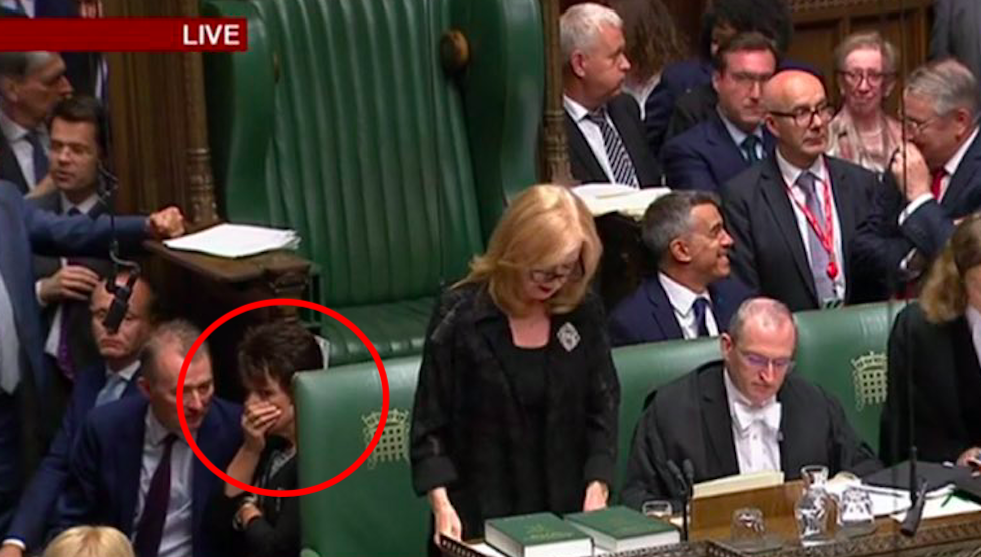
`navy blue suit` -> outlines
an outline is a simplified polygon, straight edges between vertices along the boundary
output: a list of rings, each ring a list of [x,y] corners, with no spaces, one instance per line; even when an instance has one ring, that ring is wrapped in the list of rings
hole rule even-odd
[[[93,410],[87,419],[74,446],[71,457],[71,477],[66,491],[59,504],[59,526],[65,528],[81,524],[99,524],[113,526],[130,538],[137,527],[134,523],[140,488],[140,477],[144,445],[145,423],[148,401],[142,397],[130,397]],[[241,406],[215,398],[197,434],[197,444],[209,460],[220,469],[225,470],[242,443]],[[220,548],[213,547],[214,537],[203,529],[204,513],[209,500],[223,482],[195,457],[192,467],[192,515],[193,557],[209,557],[223,554]]]
[[[43,331],[34,289],[34,277],[32,269],[32,252],[48,254],[103,255],[108,251],[111,237],[108,216],[92,219],[84,215],[67,217],[40,210],[25,202],[16,186],[7,182],[0,183],[0,270],[10,297],[21,348],[22,381],[18,391],[23,394],[25,383],[33,385],[39,407],[26,409],[38,417],[48,413],[45,394],[52,381],[51,371],[45,362],[43,348]],[[14,507],[17,491],[22,481],[20,475],[20,429],[23,424],[37,422],[18,415],[18,406],[14,398],[0,392],[0,531],[6,524],[4,514]],[[115,222],[121,244],[135,246],[144,238],[145,217],[118,217]]]
[[[859,229],[852,247],[856,264],[867,268],[871,272],[888,279],[890,290],[897,291],[904,286],[899,267],[901,262],[914,247],[928,261],[932,261],[939,253],[952,233],[954,226],[953,221],[981,209],[981,133],[967,151],[950,180],[943,198],[939,203],[932,199],[916,210],[899,226],[899,215],[907,204],[905,197],[892,179],[888,178],[875,189],[871,214],[865,223]]]
[[[96,399],[106,382],[106,369],[104,363],[100,362],[76,373],[70,401],[64,414],[61,427],[51,444],[47,453],[24,493],[5,538],[17,538],[24,542],[31,551],[41,549],[49,523],[53,516],[57,501],[69,478],[69,459],[72,445],[89,412],[95,407]],[[141,394],[136,385],[139,374],[138,369],[120,396],[124,398]]]
[[[720,116],[716,113],[712,118],[667,141],[664,145],[661,154],[668,186],[673,189],[693,189],[704,190],[720,193],[723,184],[750,166],[739,147],[735,143]],[[763,152],[770,156],[776,142],[770,133],[764,129],[763,136]]]
[[[609,315],[609,332],[612,346],[617,346],[669,340],[683,339],[684,335],[675,315],[674,310],[657,275],[644,280],[636,290],[618,303]],[[740,304],[751,294],[748,288],[733,277],[714,282],[708,289],[712,304],[713,315],[720,332],[726,331],[732,316]]]
[[[644,125],[646,138],[651,151],[656,157],[660,153],[671,117],[678,99],[690,90],[704,84],[711,83],[712,69],[710,62],[699,59],[692,59],[668,64],[663,69],[660,80],[645,102],[645,112]]]

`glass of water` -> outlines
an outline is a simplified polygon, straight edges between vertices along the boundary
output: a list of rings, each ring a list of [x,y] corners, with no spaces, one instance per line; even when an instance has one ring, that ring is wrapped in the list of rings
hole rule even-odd
[[[662,520],[669,520],[674,512],[670,501],[662,500],[651,500],[649,501],[645,501],[642,505],[642,513],[646,516]]]

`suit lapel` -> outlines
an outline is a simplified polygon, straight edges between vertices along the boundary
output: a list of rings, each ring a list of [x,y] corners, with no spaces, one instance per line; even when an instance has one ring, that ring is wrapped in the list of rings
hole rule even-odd
[[[122,424],[118,432],[119,436],[118,445],[120,454],[117,460],[119,475],[117,489],[120,498],[119,511],[119,523],[128,527],[124,532],[128,535],[135,531],[135,513],[140,490],[140,473],[143,459],[145,435],[145,420],[148,409],[148,403],[143,401],[135,406],[140,410],[133,413],[133,420],[128,424]]]
[[[645,155],[642,150],[649,148],[646,142],[636,140],[632,135],[632,129],[628,121],[628,116],[624,112],[624,105],[615,98],[607,103],[607,109],[619,137],[630,158],[639,187],[645,184],[641,176],[641,169],[639,165]],[[633,101],[628,99],[628,103]]]
[[[728,324],[731,320],[733,311],[732,302],[729,298],[729,295],[725,288],[720,288],[720,282],[710,284],[708,288],[712,303],[712,311],[720,334],[728,330]],[[723,281],[727,281],[731,279],[723,279]]]
[[[699,376],[699,386],[702,394],[701,417],[709,441],[710,461],[709,477],[720,477],[738,474],[739,470],[732,430],[732,423],[723,381],[724,365],[720,362],[717,368],[702,372]],[[717,468],[711,470],[712,462]]]
[[[605,177],[604,181],[610,181],[605,172],[596,158],[593,152],[578,126],[568,112],[564,112],[570,152],[580,163],[590,176]]]
[[[946,192],[943,197],[941,204],[948,214],[959,215],[965,206],[961,199],[970,189],[971,184],[975,183],[981,164],[981,132],[972,143],[951,179]]]
[[[811,438],[805,414],[795,403],[800,401],[788,401],[784,388],[778,394],[777,399],[781,404],[781,418],[779,443],[780,451],[781,469],[789,476],[795,477],[796,474],[805,463],[801,462],[801,442],[807,443]]]
[[[645,280],[645,292],[652,305],[652,316],[653,320],[659,328],[663,339],[681,339],[685,337],[675,316],[674,311],[660,281],[656,275]]]
[[[781,235],[791,252],[798,271],[814,301],[817,301],[816,289],[795,215],[793,207],[787,193],[787,189],[782,176],[777,165],[775,156],[770,156],[763,164],[759,187],[771,213],[778,226]]]
[[[26,194],[29,190],[26,179],[23,174],[19,164],[13,151],[5,137],[0,134],[0,141],[2,141],[2,145],[0,145],[0,168],[6,176],[6,179],[14,183],[22,194]]]
[[[706,138],[708,143],[715,147],[709,150],[720,157],[709,162],[713,167],[725,169],[737,169],[741,171],[749,166],[743,155],[740,147],[733,140],[720,116],[716,112],[713,119],[713,125],[709,127],[710,132]],[[723,173],[715,172],[717,179],[721,178]]]
[[[831,184],[838,220],[838,232],[841,236],[841,241],[843,257],[842,268],[847,273],[846,280],[851,280],[852,273],[848,272],[850,268],[850,252],[849,248],[856,226],[854,194],[862,185],[850,183],[848,174],[840,163],[830,157],[825,157],[826,163],[831,180]],[[852,288],[847,288],[846,297],[850,292]]]

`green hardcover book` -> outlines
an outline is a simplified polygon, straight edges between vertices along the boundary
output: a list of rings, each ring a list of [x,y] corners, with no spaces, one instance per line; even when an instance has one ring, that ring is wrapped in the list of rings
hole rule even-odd
[[[629,551],[666,545],[680,542],[680,533],[676,527],[668,523],[647,517],[638,512],[623,506],[617,506],[595,511],[566,515],[565,519],[571,524],[591,536],[597,547],[612,552]]]
[[[592,553],[592,541],[590,537],[552,513],[536,513],[532,514],[492,519],[485,521],[485,541],[492,546],[510,557],[590,557]]]

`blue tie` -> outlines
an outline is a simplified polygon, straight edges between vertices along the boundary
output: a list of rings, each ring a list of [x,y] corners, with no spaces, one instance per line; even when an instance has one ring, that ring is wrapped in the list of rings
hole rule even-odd
[[[36,131],[32,131],[27,134],[26,138],[32,148],[32,157],[34,168],[35,180],[35,184],[40,182],[43,178],[47,176],[49,167],[49,162],[48,155],[45,150]]]
[[[693,305],[695,316],[696,331],[698,337],[708,337],[710,334],[707,325],[707,320],[706,316],[707,312],[710,308],[710,304],[709,300],[703,297],[695,298]]]
[[[104,386],[99,392],[96,399],[95,406],[98,407],[110,402],[118,400],[121,396],[128,382],[126,379],[117,373],[111,373],[108,378]]]
[[[757,146],[760,142],[759,138],[754,135],[748,135],[741,144],[741,148],[745,159],[751,164],[752,164],[761,160],[757,151]]]

